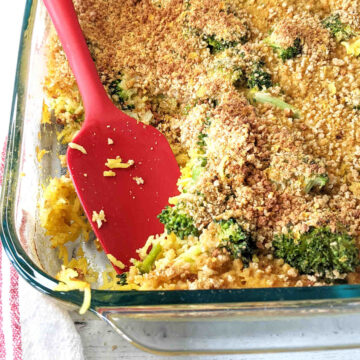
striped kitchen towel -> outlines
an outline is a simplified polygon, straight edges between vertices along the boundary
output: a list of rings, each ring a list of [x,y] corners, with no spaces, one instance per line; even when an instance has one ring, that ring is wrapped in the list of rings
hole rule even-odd
[[[22,279],[11,264],[3,248],[0,243],[0,360],[80,360],[84,359],[81,341],[80,337],[68,313],[49,298],[36,290]],[[1,187],[5,156],[5,144],[1,153],[0,170],[0,190]],[[5,132],[4,122],[0,123],[0,138]],[[4,145],[4,139],[0,139],[0,143]]]

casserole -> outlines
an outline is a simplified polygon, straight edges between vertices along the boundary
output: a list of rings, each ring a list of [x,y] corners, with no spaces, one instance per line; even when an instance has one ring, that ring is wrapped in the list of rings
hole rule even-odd
[[[181,353],[269,352],[291,350],[349,348],[360,346],[358,325],[360,318],[359,285],[335,285],[330,287],[176,291],[109,291],[93,290],[90,309],[128,339],[141,348],[156,352]],[[28,0],[26,5],[13,103],[1,200],[1,238],[5,249],[16,269],[28,282],[39,290],[69,305],[78,305],[82,303],[83,294],[79,291],[63,292],[53,291],[57,284],[54,277],[59,265],[56,255],[46,244],[46,240],[37,218],[37,205],[40,195],[38,185],[45,183],[48,177],[60,175],[61,169],[56,156],[59,146],[56,140],[56,128],[48,129],[50,125],[39,125],[43,99],[41,79],[43,79],[45,66],[44,47],[49,28],[49,21],[41,2]],[[52,150],[44,159],[40,170],[36,159],[36,146]],[[152,333],[147,332],[151,325]]]

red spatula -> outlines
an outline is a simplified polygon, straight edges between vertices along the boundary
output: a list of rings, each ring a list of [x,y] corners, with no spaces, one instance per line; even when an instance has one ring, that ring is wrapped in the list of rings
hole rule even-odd
[[[176,183],[180,173],[175,158],[165,137],[156,129],[138,122],[117,109],[108,97],[98,76],[97,71],[86,44],[71,0],[43,0],[55,26],[66,55],[77,81],[85,109],[85,122],[69,148],[67,154],[68,167],[79,198],[96,235],[106,252],[122,262],[128,267],[130,258],[137,258],[136,249],[142,247],[149,236],[163,232],[163,227],[156,217],[168,202],[168,198],[177,193]],[[113,171],[115,176],[105,177],[103,171]],[[126,168],[110,168],[115,164],[128,164],[119,166],[130,166]],[[120,269],[115,267],[119,273],[127,269]]]

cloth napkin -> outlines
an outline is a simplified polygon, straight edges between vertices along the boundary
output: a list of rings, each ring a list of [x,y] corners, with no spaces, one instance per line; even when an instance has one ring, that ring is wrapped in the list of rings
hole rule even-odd
[[[83,360],[84,356],[80,337],[68,312],[62,308],[49,297],[39,292],[21,278],[9,261],[0,242],[0,360]],[[3,147],[0,164],[0,190],[1,188],[5,154],[5,141],[4,136],[7,132],[7,126],[6,121],[0,121],[0,143]]]

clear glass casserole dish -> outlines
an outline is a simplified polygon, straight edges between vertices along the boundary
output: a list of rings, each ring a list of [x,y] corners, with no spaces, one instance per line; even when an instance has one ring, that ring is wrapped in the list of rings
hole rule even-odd
[[[128,340],[141,348],[154,352],[169,353],[237,353],[294,351],[311,349],[360,348],[360,285],[338,285],[328,287],[177,291],[109,291],[93,290],[90,310],[108,323]],[[41,125],[40,121],[44,96],[42,86],[45,69],[44,49],[49,28],[49,20],[41,1],[27,0],[23,25],[9,133],[5,168],[1,198],[1,237],[4,248],[15,267],[25,280],[39,290],[68,305],[79,306],[83,299],[83,293],[78,291],[65,292],[53,291],[58,281],[53,277],[59,265],[55,251],[48,246],[46,238],[39,224],[37,216],[41,185],[50,177],[60,174],[61,168],[57,158],[58,146],[54,129],[49,125]],[[41,170],[36,159],[36,146],[50,150],[50,155],[43,160]]]

